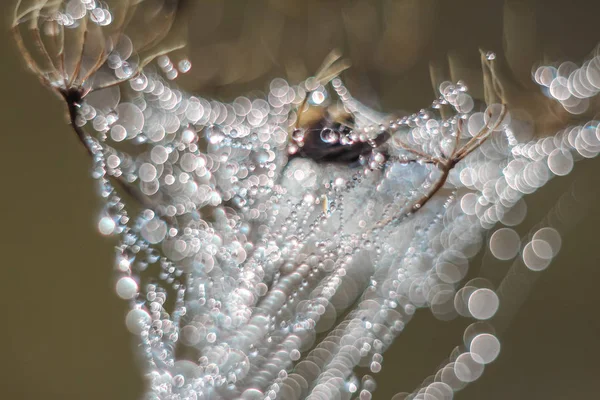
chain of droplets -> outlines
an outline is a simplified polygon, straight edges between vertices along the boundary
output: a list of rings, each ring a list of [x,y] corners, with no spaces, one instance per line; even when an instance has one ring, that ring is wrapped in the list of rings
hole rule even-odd
[[[580,66],[570,61],[566,61],[557,66],[551,65],[543,65],[537,68],[532,74],[535,81],[541,88],[543,93],[549,97],[559,102],[565,110],[572,114],[582,114],[588,111],[591,105],[593,105],[594,99],[600,92],[600,56],[599,52],[600,48],[596,48],[592,57],[591,57]]]
[[[380,368],[379,365],[381,364],[378,364],[381,359],[382,361],[382,357],[380,360],[380,354],[376,354],[378,355],[375,355],[373,360],[372,363],[372,367],[374,371],[374,372],[378,372]]]
[[[268,96],[283,99],[281,106],[241,97],[231,105],[206,101],[169,88],[158,75],[148,72],[131,81],[131,88],[141,95],[117,106],[116,111],[87,113],[103,139],[121,139],[123,128],[134,142],[150,144],[150,150],[136,158],[105,145],[106,157],[103,166],[113,176],[124,176],[131,182],[141,179],[141,191],[148,195],[161,194],[164,198],[155,213],[145,213],[133,233],[129,231],[122,251],[136,253],[152,244],[162,244],[161,278],[172,285],[176,276],[187,272],[188,282],[180,288],[176,282],[178,311],[170,315],[164,309],[167,290],[156,284],[146,285],[145,296],[150,303],[149,313],[138,303],[128,317],[128,327],[139,334],[154,369],[150,375],[154,392],[187,398],[195,393],[239,393],[242,388],[266,387],[275,378],[275,386],[264,396],[273,398],[291,387],[286,371],[314,339],[314,329],[343,284],[352,263],[358,263],[358,252],[345,259],[343,250],[334,260],[315,239],[335,213],[340,215],[340,232],[348,223],[342,215],[349,201],[348,194],[336,197],[337,182],[331,181],[326,197],[332,214],[320,213],[305,233],[311,211],[309,206],[303,219],[296,215],[289,221],[298,234],[298,244],[287,248],[284,242],[293,232],[274,242],[273,228],[284,228],[275,213],[287,193],[279,188],[278,171],[284,162],[279,156],[286,139],[287,115],[300,98],[299,92],[278,80]],[[457,120],[437,121],[426,111],[385,124],[381,118],[369,117],[376,123],[363,129],[368,141],[385,130],[408,127],[407,144],[439,155],[440,126],[450,133]],[[403,302],[401,295],[391,303],[389,298],[364,305],[363,318],[339,325],[335,331],[350,340],[356,334],[367,341],[358,347],[359,361],[373,349],[369,364],[373,372],[379,372],[384,348],[380,339],[364,339],[377,337],[377,318],[390,315],[391,305]],[[505,171],[501,191],[490,191],[491,184],[454,178],[454,183],[482,193],[489,208],[475,212],[479,222],[495,222],[501,213],[496,206],[505,199],[503,207],[508,208],[528,189],[520,186],[523,180],[531,185],[531,179],[517,179],[508,173],[514,166]],[[282,262],[289,262],[296,271],[311,277],[311,301],[291,312],[275,312],[296,301],[293,287],[304,282],[286,281],[279,273]],[[506,156],[506,144],[492,139],[483,148],[487,151],[475,153],[455,172],[461,178],[464,170],[492,167],[497,158]],[[204,354],[197,365],[175,360],[172,350],[181,332],[186,344],[195,346]],[[316,374],[312,364],[304,364],[305,381],[321,391],[334,365],[321,359],[322,371]],[[594,144],[591,136],[570,131],[566,139],[588,153]],[[381,232],[376,231],[375,262],[378,270],[384,271],[381,249],[390,247]],[[282,298],[270,303],[265,279],[286,285]],[[329,386],[356,388],[356,376],[336,376]],[[405,310],[429,304],[414,293],[406,292]],[[450,102],[454,95],[464,93],[463,88],[454,89],[447,85],[438,103]],[[191,197],[184,194],[192,173],[203,178]],[[215,222],[208,224],[202,220],[202,207],[214,206]],[[147,121],[142,128],[127,121],[126,115],[137,117],[139,110]],[[198,125],[210,147],[202,151],[197,144]],[[231,201],[240,209],[234,215],[218,205],[224,201]],[[531,146],[513,148],[513,155],[532,155]],[[413,282],[406,268],[395,274],[404,277],[397,282]],[[356,352],[347,347],[342,353],[335,352],[336,361]],[[477,239],[458,241],[458,246],[448,239],[446,245],[459,251],[461,245]],[[397,329],[406,323],[399,317],[386,322]],[[267,293],[257,308],[265,312],[253,316],[252,305]],[[179,226],[168,226],[160,217],[174,217]],[[472,221],[465,217],[449,223],[452,232],[460,228],[459,220]],[[303,268],[298,255],[311,259],[312,267]],[[354,249],[370,246],[365,238],[355,241]],[[157,185],[156,176],[168,171],[163,184]],[[299,250],[315,246],[315,254],[301,254]],[[183,305],[183,294],[186,287],[192,300]],[[388,287],[373,278],[370,288]],[[373,386],[373,381],[367,378],[364,391]],[[373,115],[357,106],[354,110],[365,115]],[[398,190],[392,198],[408,198]],[[188,313],[182,329],[178,322],[184,315]],[[399,217],[406,213],[399,201]],[[436,224],[431,224],[424,232],[433,231]],[[134,241],[137,234],[147,243]],[[326,271],[319,265],[331,262]],[[270,259],[268,254],[277,254],[277,260]],[[238,163],[228,170],[232,159]],[[121,201],[113,199],[117,210]],[[330,246],[340,245],[340,241],[332,241]],[[400,229],[408,223],[395,223]],[[189,321],[201,321],[197,327]],[[539,171],[528,171],[536,177]],[[398,148],[398,155],[407,156]],[[247,240],[254,233],[255,241]],[[436,265],[429,259],[426,265]]]
[[[335,78],[332,83],[333,88],[346,108],[355,115],[361,129],[354,134],[363,140],[374,140],[384,132],[403,134],[394,136],[398,139],[402,138],[408,141],[404,144],[437,158],[443,156],[442,150],[448,150],[455,142],[449,138],[457,133],[456,125],[459,119],[465,119],[473,109],[474,103],[472,98],[467,92],[467,87],[461,82],[454,84],[444,81],[440,87],[441,95],[433,101],[430,108],[435,111],[445,105],[449,105],[455,110],[456,114],[446,120],[436,118],[434,113],[424,108],[418,113],[392,120],[388,116],[373,111],[363,105],[352,97],[340,78]],[[406,152],[401,152],[402,159],[407,160],[410,154]]]
[[[112,24],[113,16],[107,4],[93,0],[76,0],[74,1],[70,1],[63,11],[55,10],[52,15],[47,16],[47,20],[51,21],[55,21],[59,24],[68,27],[74,26],[82,19],[89,15],[89,19],[100,26],[106,26]]]
[[[334,208],[334,205],[332,201],[332,208]],[[277,360],[280,361],[282,360]]]
[[[172,322],[162,306],[166,299],[166,291],[158,287],[154,283],[146,286],[146,298],[151,302],[149,308],[151,318],[148,318],[148,314],[140,308],[135,308],[128,316],[128,325],[130,329],[141,336],[143,343],[147,349],[146,352],[151,354],[151,358],[153,362],[158,359],[165,365],[172,364],[173,359],[172,354],[164,351],[165,343],[161,339],[163,335],[171,334],[170,337],[174,343],[177,339],[177,321],[183,313],[175,314]],[[136,253],[140,249],[132,250],[136,247],[142,247],[135,243],[135,234],[139,234],[151,243],[160,243],[166,236],[166,228],[163,222],[154,218],[154,213],[146,212],[135,233],[125,232],[129,235],[127,243],[123,247],[122,252],[125,253],[131,252]],[[145,165],[138,162],[130,162],[133,160],[124,153],[117,152],[109,146],[104,147],[109,154],[109,166],[112,167],[111,174],[115,176],[126,176],[133,177],[140,176]],[[106,120],[100,111],[93,116],[94,120],[94,127],[98,129],[101,133],[115,128],[115,123],[119,120],[119,116],[108,113]],[[156,393],[165,393],[161,388],[171,385],[155,370],[151,375],[151,379],[154,384],[152,386]],[[145,99],[138,99],[136,103],[119,104],[120,110],[123,114],[127,114],[129,108],[138,111],[130,105],[132,104],[137,108],[143,107],[146,109],[147,104],[153,102],[152,97],[147,103]],[[157,86],[161,84],[160,79],[153,75],[149,80],[147,76],[141,76],[132,81],[132,87],[141,89],[149,81],[154,82],[158,80]],[[175,269],[172,263],[166,257],[161,260],[161,265],[168,265],[167,270],[171,273],[175,271],[181,273],[181,270]],[[214,135],[210,135],[209,139],[211,143],[216,143],[227,140],[227,138],[221,138],[219,131]],[[173,384],[178,387],[182,379],[182,374],[177,374],[173,379]],[[182,142],[189,141],[189,136],[194,134],[189,131],[182,132]],[[171,226],[168,230],[168,236],[176,236],[179,230]],[[118,265],[123,269],[127,269],[126,267],[130,261],[130,256],[125,262],[122,258]],[[213,331],[206,336],[209,342],[216,340],[216,336]],[[192,108],[188,114],[193,120],[197,115],[197,109]],[[147,187],[141,186],[142,191],[146,194],[150,195],[154,194]],[[159,111],[163,108],[169,108],[162,104],[158,104],[153,111]],[[174,215],[167,206],[162,215]],[[231,147],[244,148],[244,144],[237,143],[233,143]],[[218,305],[217,296],[211,296],[209,300],[213,300],[214,305]],[[218,118],[215,116],[204,123],[217,122]],[[178,295],[178,303],[183,299],[183,290]],[[172,149],[182,149],[181,143],[174,145]],[[190,145],[188,149],[197,154],[197,149]],[[154,146],[153,150],[157,148],[162,151],[165,147],[160,145]],[[122,290],[120,294],[122,297],[129,296],[129,294]],[[209,364],[205,366],[212,372],[215,368]],[[177,213],[178,217],[184,215],[185,209]],[[152,339],[149,327],[150,323],[154,335]],[[194,212],[198,207],[197,205],[191,208]],[[143,138],[139,142],[147,141],[147,137]],[[123,171],[123,166],[129,167],[128,170]],[[168,276],[161,276],[161,278],[168,280]],[[126,119],[125,115],[121,115],[121,120]],[[202,283],[198,289],[204,289]],[[165,87],[161,87],[159,92],[163,91]],[[119,293],[119,282],[116,287]],[[176,92],[174,96],[177,100],[178,96]],[[183,232],[190,228],[187,227],[183,229]],[[147,227],[152,222],[153,226]],[[123,130],[118,127],[117,131]],[[196,233],[193,237],[198,238]],[[158,302],[154,301],[157,299],[161,300]],[[182,306],[181,310],[186,310]],[[155,96],[160,93],[154,93]],[[218,227],[219,223],[214,225]],[[196,105],[200,103],[196,101]]]
[[[297,360],[300,354],[297,349],[301,343],[292,344],[298,341],[294,339],[290,340],[290,336],[294,338],[294,335],[288,335],[284,342],[273,350],[272,350],[268,360],[270,364],[282,366],[282,362],[281,355],[277,352],[286,349],[286,359],[289,352],[291,361]],[[353,184],[348,184],[344,186],[340,184],[336,191],[329,191],[328,196],[332,199],[329,205],[329,210],[324,210],[322,217],[328,213],[336,213],[343,214],[343,198],[341,193],[349,191],[353,186]],[[325,297],[323,301],[315,300],[312,305],[308,305],[304,308],[311,314],[309,325],[313,325],[317,323],[322,312],[310,312],[309,310],[321,307],[328,301]],[[327,282],[333,280],[332,274],[325,277],[317,276],[317,279],[308,279],[313,283],[319,283],[319,286],[327,287]],[[296,301],[294,292],[283,305],[278,304],[282,310],[287,310],[288,306]],[[318,216],[315,224],[311,224],[310,230],[308,236],[310,237],[317,228],[320,223],[326,220]],[[277,324],[282,328],[293,325],[300,326],[304,326],[304,322],[296,321],[294,325],[288,321],[282,321]],[[288,221],[290,226],[297,226],[298,216],[294,216],[293,220]],[[281,375],[285,373],[285,367],[280,371],[273,371],[271,378],[274,378],[274,375]],[[313,262],[319,263],[326,260],[321,259],[318,255],[313,253],[310,257],[317,257]],[[287,286],[285,281],[283,286],[279,287],[281,291],[287,292],[292,288]],[[304,291],[306,286],[310,287],[309,281],[305,281],[300,291]],[[339,258],[333,263],[337,264],[333,268],[334,273],[338,268],[339,262]],[[266,383],[273,379],[262,377],[260,379]],[[357,177],[361,174],[357,173],[354,177],[353,182],[359,181]],[[340,230],[343,230],[343,220],[340,220]],[[336,187],[332,181],[329,185],[331,187]],[[252,380],[254,384],[263,383]],[[296,271],[305,269],[300,266]],[[320,270],[312,270],[316,274]],[[336,207],[336,201],[339,201],[339,205]],[[275,284],[278,282],[278,278],[273,283]],[[291,343],[285,346],[286,341]],[[291,282],[296,285],[299,282]],[[303,225],[307,224],[306,219]],[[300,206],[303,201],[296,206]],[[272,342],[277,342],[277,340],[272,340]],[[312,209],[309,205],[308,210]],[[332,291],[335,292],[335,286]]]
[[[332,208],[334,206],[332,203]]]
[[[344,187],[343,183],[343,179],[342,182],[336,183],[332,182],[328,185],[335,187]],[[338,200],[341,202],[341,206],[339,206],[337,210],[339,210],[341,215],[342,213],[343,215],[343,204],[341,196],[338,196]],[[350,183],[347,183],[345,187],[346,191],[353,188],[354,184]],[[335,201],[331,201],[331,209],[332,211],[336,211],[335,205]],[[335,263],[334,271],[337,270],[339,263],[339,257],[338,259]],[[365,239],[362,243],[366,245],[370,245],[370,241],[369,241]],[[356,175],[355,177],[353,177],[352,181],[356,181],[360,182],[360,181]],[[295,221],[286,221],[289,222],[293,225],[297,223],[297,221],[293,220]],[[360,246],[356,246],[356,250],[357,249],[363,246],[358,245]],[[341,224],[343,220],[341,218],[340,220],[340,224]],[[366,173],[369,170],[365,170]],[[334,293],[335,291],[335,287],[333,291]],[[343,230],[344,229],[340,227],[340,229],[342,229]],[[295,351],[293,349],[292,352],[294,352]],[[298,351],[296,350],[295,350],[296,353]],[[317,319],[318,322],[318,318],[314,318]],[[286,306],[285,304],[284,307]],[[292,359],[294,358],[293,356]],[[280,361],[282,360],[277,360]],[[286,371],[281,371],[284,372]]]
[[[219,136],[217,139],[214,139],[214,136],[211,136],[209,139],[211,143],[218,143],[222,140],[221,139]],[[332,201],[332,208],[333,208],[335,204]],[[213,370],[216,368],[212,367],[211,370]],[[211,364],[208,364],[208,366],[209,368]],[[214,338],[213,341],[213,343],[215,339],[216,341],[216,338]],[[163,357],[160,358],[164,358],[164,355]],[[218,378],[218,373],[217,376]]]
[[[396,336],[400,333],[415,311],[415,306],[406,296],[380,288],[392,288],[388,280],[382,285],[377,285],[380,280],[379,276],[387,270],[384,264],[378,268],[363,296],[363,301],[347,318],[347,326],[343,324],[326,338],[323,343],[330,343],[323,348],[321,344],[307,357],[309,361],[314,352],[326,352],[327,357],[322,364],[320,375],[316,379],[316,385],[313,390],[313,395],[324,389],[324,385],[328,382],[328,387],[335,387],[353,392],[357,389],[356,380],[351,372],[357,365],[370,366],[372,372],[376,373],[381,370],[382,354]],[[430,229],[441,222],[442,213],[437,213],[430,222],[423,221],[425,228],[417,230],[404,256],[395,255],[406,263],[421,254],[430,254],[429,241],[425,239]],[[368,398],[369,394],[375,388],[373,379],[367,379],[363,384],[362,398]],[[389,274],[396,283],[398,278],[396,269],[390,268]],[[376,264],[382,254],[376,245]],[[395,310],[402,303],[402,314]],[[314,362],[309,370],[319,369]],[[330,368],[334,368],[337,372],[331,375]],[[355,338],[354,344],[346,338]],[[395,250],[385,243],[389,247],[385,250]],[[337,343],[337,346],[331,347],[331,343]],[[340,370],[344,379],[340,380]],[[449,207],[448,201],[443,208]],[[413,275],[414,280],[421,279]]]
[[[496,335],[494,325],[488,322],[480,321],[468,326],[463,335],[463,343],[454,348],[447,360],[443,362],[434,375],[427,377],[423,382],[420,387],[411,393],[399,393],[392,399],[416,399],[431,396],[439,398],[452,398],[454,392],[464,389],[467,385],[480,377],[483,373],[486,365],[496,357],[500,349],[500,343]],[[536,281],[538,276],[533,273],[528,278],[524,278],[524,272],[527,268],[522,258],[516,258],[497,290],[500,300],[505,297],[507,301],[501,316],[497,320],[500,329],[507,324],[527,295],[529,287]],[[531,228],[526,237],[530,240],[539,232],[546,230],[554,231],[556,235],[567,233],[576,224],[577,218],[558,217],[557,210],[567,199],[575,198],[572,190],[560,197],[556,204],[541,221]],[[579,206],[585,207],[586,196],[579,196]],[[515,291],[514,287],[516,280],[523,289]],[[481,347],[481,342],[486,342],[487,349]],[[533,141],[527,145],[535,145]],[[543,140],[536,142],[541,145]]]
[[[134,283],[131,277],[136,273],[132,269],[132,264],[135,260],[138,253],[149,247],[144,244],[138,245],[137,235],[142,217],[138,218],[132,226],[128,213],[107,176],[106,167],[106,151],[102,144],[87,136],[85,141],[93,156],[94,163],[92,177],[98,181],[101,187],[100,193],[106,204],[102,214],[115,222],[114,233],[120,233],[121,243],[117,248],[116,269],[118,273],[118,278],[123,290],[131,291]],[[141,305],[132,300],[131,309],[127,317],[129,327],[139,334],[145,360],[151,368],[157,368],[157,361],[167,362],[172,354],[168,349],[166,341],[162,337],[162,330],[159,335],[158,324],[162,325],[162,321],[171,321],[168,315],[160,315],[165,298],[162,292],[157,296],[152,297],[154,291],[148,290],[147,299],[152,302],[150,306],[150,315],[141,309]],[[178,320],[176,316],[173,320],[174,328],[170,329],[163,327],[165,333],[175,333]],[[183,303],[182,293],[177,297],[180,307]],[[170,343],[175,343],[177,337],[173,337]]]
[[[381,353],[374,353],[371,363],[371,368],[373,372],[379,372],[380,368],[380,363],[382,360]],[[326,381],[332,377],[325,375],[327,374],[322,374],[316,382],[324,383],[323,380]],[[414,311],[413,307],[410,303],[406,305],[406,310],[411,310],[411,316]],[[370,397],[368,390],[366,391],[361,392],[361,398],[366,397]],[[377,284],[376,280],[372,280],[370,288],[375,288]],[[313,394],[319,391],[320,387],[318,383],[313,390]],[[381,352],[382,352],[381,344],[375,347]],[[438,221],[441,220],[441,216],[439,213],[436,217]],[[353,369],[354,365],[348,367],[350,372]],[[419,253],[427,254],[427,249],[422,249],[425,251]],[[340,86],[339,82],[337,82],[338,89]],[[421,238],[418,234],[415,238]],[[446,208],[448,205],[447,203],[444,207]],[[414,251],[414,248],[411,247],[411,250]],[[371,320],[368,317],[367,320]],[[344,378],[348,378],[345,375]],[[434,222],[431,224],[434,225]],[[334,81],[334,85],[336,84]],[[342,382],[345,380],[341,380]],[[404,213],[407,214],[409,213]]]

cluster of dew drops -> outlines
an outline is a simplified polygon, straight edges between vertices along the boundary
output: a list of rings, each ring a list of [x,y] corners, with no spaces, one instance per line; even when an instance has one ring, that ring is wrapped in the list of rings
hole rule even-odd
[[[93,177],[98,181],[105,204],[97,225],[102,234],[119,236],[115,273],[117,295],[131,303],[125,325],[138,338],[148,383],[147,399],[250,399],[351,398],[370,399],[377,386],[374,376],[358,372],[365,366],[375,376],[383,367],[383,354],[404,329],[418,308],[428,308],[440,321],[460,317],[476,320],[465,331],[465,338],[438,371],[406,397],[446,399],[480,377],[486,365],[495,360],[501,348],[490,321],[500,305],[493,283],[477,278],[465,283],[470,259],[481,249],[487,231],[504,223],[489,239],[489,248],[496,258],[508,262],[521,253],[524,264],[533,271],[545,270],[560,248],[560,234],[553,228],[541,228],[525,246],[512,228],[523,220],[526,210],[523,196],[543,186],[552,176],[569,174],[576,159],[595,157],[600,151],[600,128],[595,120],[544,139],[534,139],[531,125],[502,114],[500,104],[479,107],[462,83],[443,82],[439,96],[428,109],[400,118],[371,110],[354,98],[339,77],[326,87],[311,79],[294,86],[282,79],[273,79],[266,93],[238,97],[230,103],[209,100],[180,91],[172,81],[192,68],[188,59],[175,64],[165,55],[152,65],[123,84],[90,94],[80,109],[77,123],[91,135],[86,139],[94,157]],[[302,144],[302,135],[292,130],[306,95],[314,106],[338,100],[355,116],[355,126],[344,136],[330,130],[319,135],[326,144],[368,143],[373,149],[354,167],[316,162],[308,158],[290,157]],[[415,157],[407,148],[441,159],[458,143],[465,143],[492,124],[497,130],[480,148],[453,168],[444,187],[419,211],[412,206],[434,186],[441,173],[437,167]],[[108,68],[119,78],[130,51],[109,56]],[[146,199],[139,211],[121,190],[124,184]],[[568,79],[559,74],[549,86],[556,96],[559,84],[568,86]],[[442,119],[439,108],[449,107],[454,115]],[[376,140],[384,132],[391,136],[384,144]],[[549,69],[537,74],[544,83]]]

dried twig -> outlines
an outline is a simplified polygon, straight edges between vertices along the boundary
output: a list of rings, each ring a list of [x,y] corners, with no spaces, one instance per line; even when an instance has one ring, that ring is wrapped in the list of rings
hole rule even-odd
[[[408,160],[419,162],[434,164],[441,170],[441,175],[437,180],[430,190],[417,200],[407,211],[403,211],[400,215],[396,215],[382,220],[375,224],[374,228],[381,228],[403,216],[416,212],[425,206],[445,184],[451,171],[457,164],[482,145],[501,124],[505,119],[507,112],[507,107],[503,103],[500,115],[493,125],[486,124],[481,131],[464,145],[459,148],[460,138],[463,126],[462,120],[459,120],[456,134],[457,136],[455,147],[450,157],[443,159],[439,159],[412,148],[400,141],[395,142],[404,150],[412,154],[415,154],[421,158],[414,160]]]

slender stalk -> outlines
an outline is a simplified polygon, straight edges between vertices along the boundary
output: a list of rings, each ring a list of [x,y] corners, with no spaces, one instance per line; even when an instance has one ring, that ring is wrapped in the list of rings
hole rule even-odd
[[[70,93],[63,93],[68,107],[70,125],[77,135],[79,140],[90,156],[93,156],[93,152],[88,143],[89,134],[84,131],[81,127],[77,125],[76,120],[79,115],[79,111],[80,105],[70,97],[69,99]],[[156,205],[145,195],[141,193],[128,182],[127,182],[121,177],[112,176],[113,179],[123,191],[138,202],[141,206],[152,210],[156,210]]]
[[[413,213],[417,211],[427,204],[439,190],[443,187],[447,180],[450,172],[456,164],[451,162],[444,165],[442,169],[442,174],[430,191],[422,197],[412,206],[411,211]]]

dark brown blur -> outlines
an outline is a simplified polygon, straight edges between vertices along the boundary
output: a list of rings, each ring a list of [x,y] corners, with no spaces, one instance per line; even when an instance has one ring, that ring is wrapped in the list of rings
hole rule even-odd
[[[0,277],[0,398],[9,400],[34,399],[54,400],[95,399],[127,400],[140,398],[143,383],[133,356],[135,343],[123,325],[127,305],[114,294],[112,274],[115,241],[100,236],[96,227],[100,203],[89,173],[90,159],[67,124],[65,110],[60,101],[27,72],[7,29],[14,2],[3,0],[0,9],[5,18],[2,40],[2,141],[0,149],[1,209],[2,223]],[[181,85],[202,95],[227,100],[251,90],[264,90],[270,79],[280,76],[297,82],[314,72],[330,49],[341,48],[354,64],[344,75],[354,95],[366,103],[387,110],[415,111],[434,100],[429,64],[439,67],[442,79],[464,79],[477,97],[484,98],[478,48],[495,51],[507,66],[506,77],[514,88],[513,101],[526,108],[536,89],[531,83],[531,67],[541,60],[571,60],[579,62],[600,42],[600,2],[596,0],[480,1],[464,0],[200,0],[192,8],[188,50],[193,70],[181,78]],[[481,379],[455,395],[456,399],[596,399],[600,397],[600,256],[598,247],[600,160],[581,160],[567,177],[557,178],[526,199],[529,215],[517,229],[523,235],[547,216],[547,222],[566,225],[559,257],[535,281],[513,282],[507,294],[516,302],[498,332],[502,347],[499,358],[487,367]],[[396,393],[415,390],[462,341],[462,333],[470,321],[439,322],[426,310],[420,310],[384,357],[383,371],[375,376],[379,385],[373,399],[388,400]],[[496,280],[508,267],[480,254],[471,264],[471,274],[481,273]],[[537,115],[540,125],[548,121],[544,115]]]

